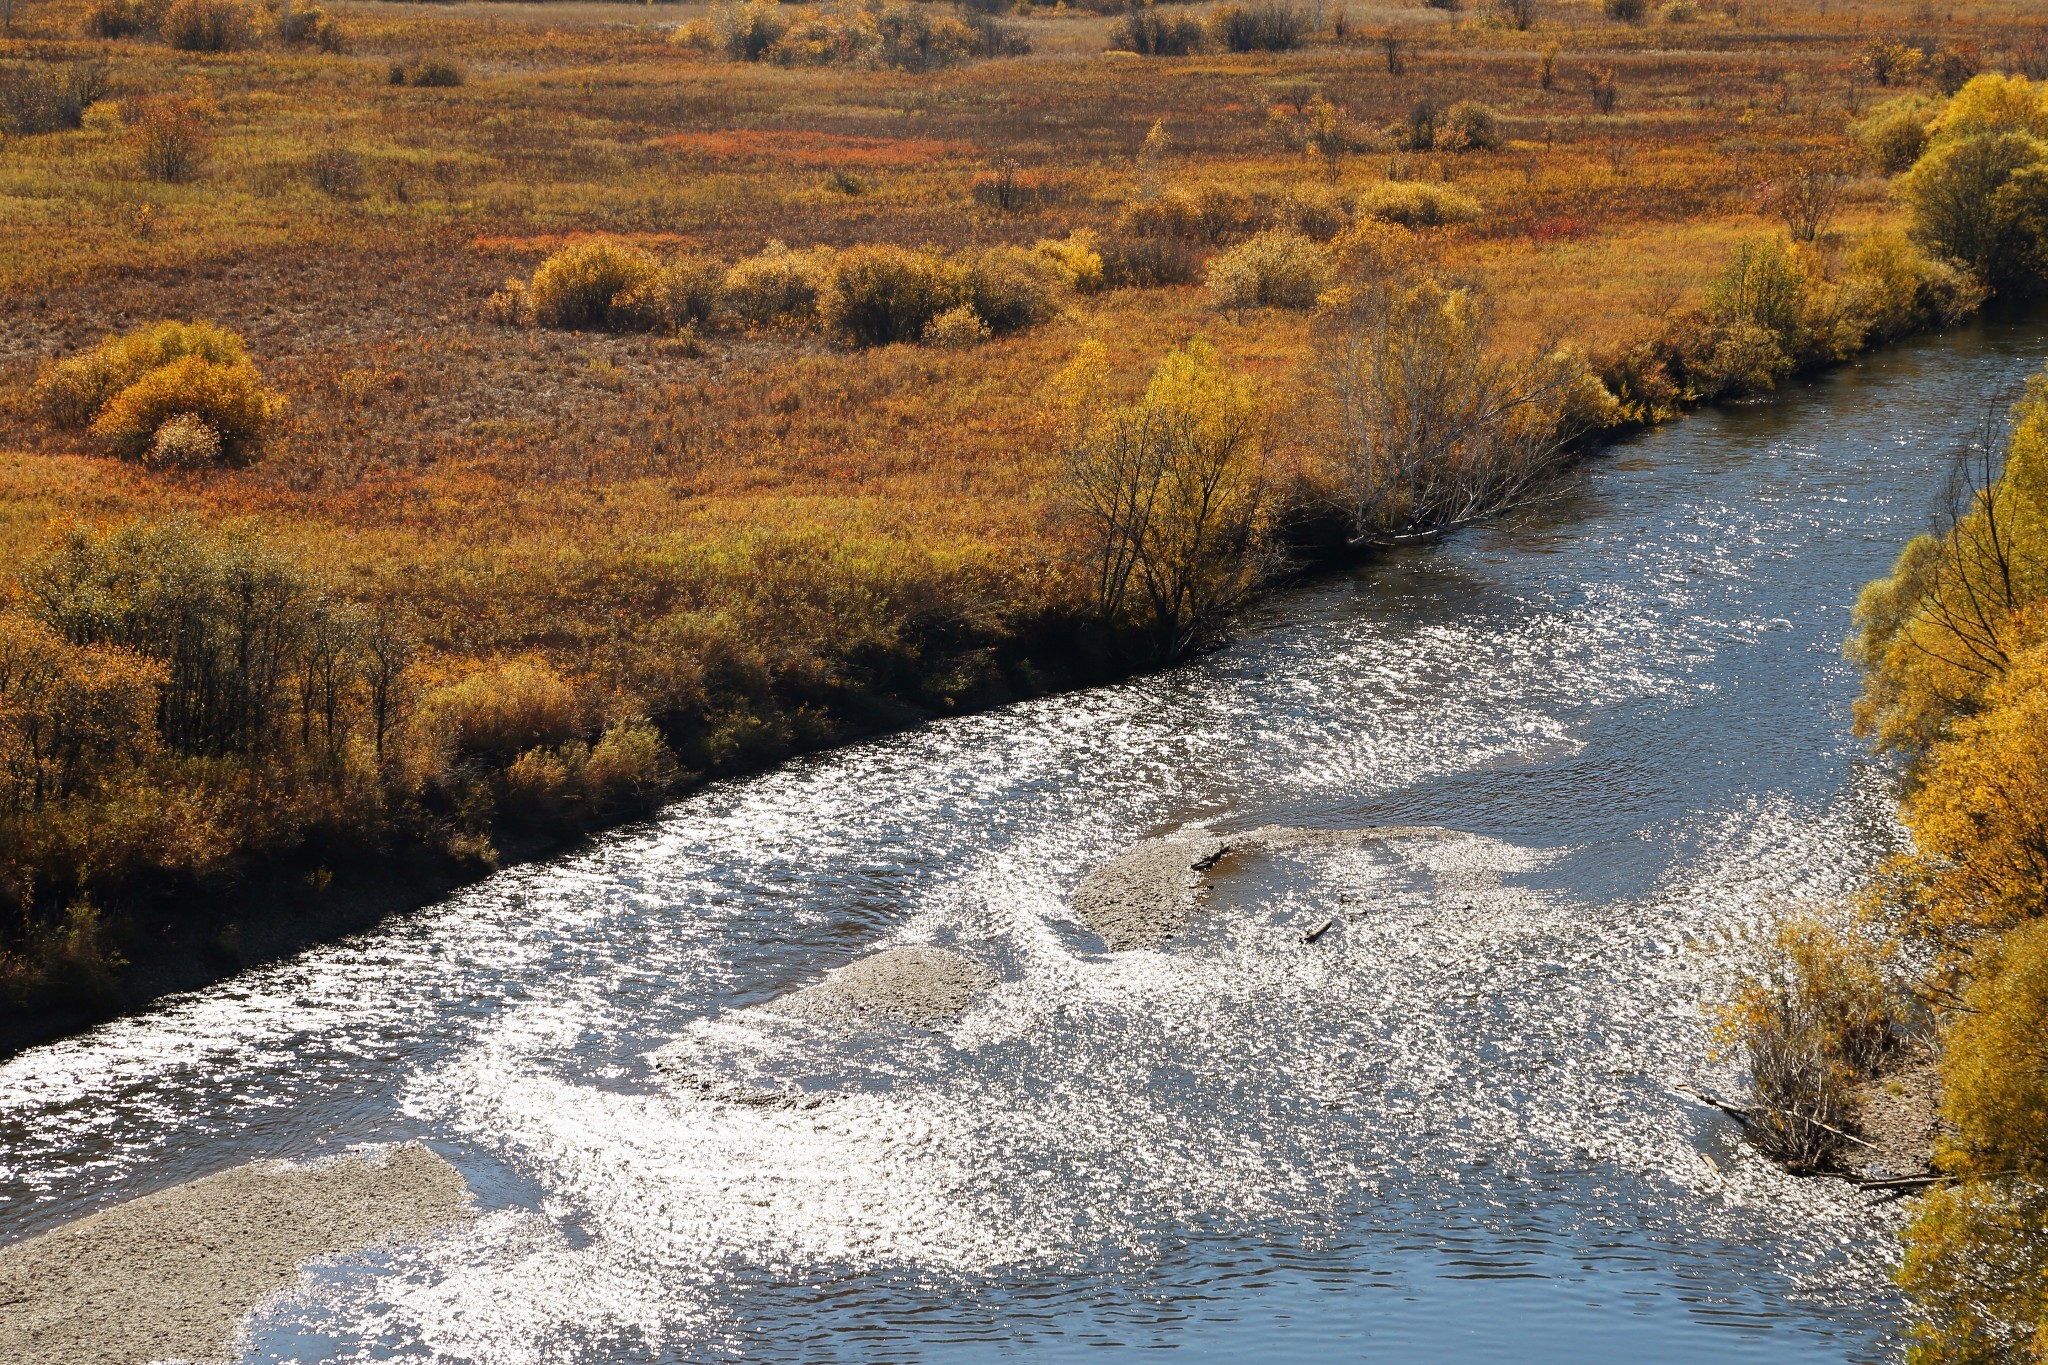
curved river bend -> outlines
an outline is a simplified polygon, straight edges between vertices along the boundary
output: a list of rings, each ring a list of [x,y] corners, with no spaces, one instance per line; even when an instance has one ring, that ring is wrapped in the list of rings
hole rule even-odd
[[[1899,1346],[1885,1212],[1836,1185],[1781,1176],[1671,1086],[1740,1083],[1706,1058],[1701,1006],[1722,987],[1734,939],[1778,908],[1840,892],[1898,839],[1890,781],[1847,732],[1855,676],[1839,654],[1855,594],[1929,518],[1947,452],[1989,392],[2039,365],[2048,329],[2003,324],[1898,349],[1773,402],[1702,413],[1591,462],[1552,506],[1279,598],[1234,646],[1170,674],[942,723],[711,788],[562,860],[510,871],[390,926],[0,1064],[0,1239],[11,1241],[131,1195],[240,1163],[420,1137],[457,1164],[479,1197],[475,1222],[423,1245],[338,1259],[251,1322],[246,1360],[588,1361],[1093,1359],[1105,1348],[1173,1347],[1190,1357],[1548,1362],[1886,1360]],[[1158,950],[1107,954],[1066,904],[1084,874],[1147,835],[1276,824],[1320,829],[1439,824],[1467,838],[1302,844],[1219,864],[1190,929]],[[872,949],[902,942],[954,946],[998,978],[958,1023],[923,1031],[750,1009]],[[745,1086],[822,1097],[813,1105],[736,1103]]]

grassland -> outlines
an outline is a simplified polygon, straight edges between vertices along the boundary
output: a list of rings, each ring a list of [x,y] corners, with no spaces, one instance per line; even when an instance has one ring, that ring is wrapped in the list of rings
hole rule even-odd
[[[1141,661],[1082,627],[1087,596],[1058,503],[1046,381],[1088,340],[1104,343],[1114,383],[1133,390],[1163,353],[1199,335],[1262,386],[1275,476],[1312,482],[1319,439],[1300,396],[1313,361],[1311,321],[1300,311],[1221,311],[1200,284],[1073,295],[1055,322],[969,348],[852,347],[816,329],[708,325],[685,336],[552,331],[493,321],[487,299],[561,245],[601,234],[669,255],[884,243],[966,252],[1089,231],[1112,237],[1128,204],[1164,184],[1367,189],[1391,177],[1450,184],[1483,206],[1474,222],[1422,234],[1439,269],[1486,283],[1508,348],[1566,338],[1603,366],[1683,324],[1739,242],[1782,233],[1784,186],[1818,166],[1840,174],[1841,201],[1813,247],[1824,262],[1900,214],[1844,129],[1873,102],[1872,43],[1969,52],[1988,69],[2048,66],[2048,19],[2021,4],[1729,3],[1622,22],[1585,3],[1541,3],[1526,32],[1485,14],[1354,5],[1296,51],[1149,59],[1107,50],[1116,17],[1054,8],[1004,15],[1032,52],[925,71],[739,62],[672,41],[701,5],[337,3],[338,52],[266,42],[212,55],[88,37],[85,4],[18,2],[0,56],[15,71],[104,62],[105,103],[175,96],[204,111],[204,159],[177,182],[143,176],[121,118],[0,142],[0,565],[30,566],[69,528],[164,522],[250,534],[329,592],[406,622],[420,645],[409,676],[427,701],[518,663],[566,686],[568,721],[535,737],[552,746],[651,717],[680,766],[634,788],[641,797],[857,732],[1086,678]],[[338,867],[439,829],[450,856],[480,869],[524,842],[502,810],[502,773],[469,771],[443,753],[405,781],[413,815],[342,816],[244,768],[188,778],[227,792],[175,854],[35,863],[8,883],[22,927],[0,930],[18,982],[64,980],[144,946],[137,924],[202,900],[218,907],[285,876],[324,892]],[[168,317],[230,326],[290,406],[259,460],[238,468],[152,471],[45,422],[31,389],[46,365],[114,333]],[[1380,128],[1466,99],[1499,112],[1502,146],[1472,151],[1386,151]],[[1269,111],[1320,96],[1341,109],[1356,150],[1318,160],[1275,135]],[[598,801],[526,825],[556,835],[631,807]],[[428,58],[458,66],[459,85],[393,84],[389,73]],[[976,186],[1008,162],[1029,194],[1005,211]]]

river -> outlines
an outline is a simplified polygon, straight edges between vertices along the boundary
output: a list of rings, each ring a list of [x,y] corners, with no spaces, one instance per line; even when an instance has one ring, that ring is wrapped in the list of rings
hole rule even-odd
[[[1898,840],[1892,776],[1848,733],[1855,674],[1840,654],[1856,593],[1931,516],[1949,452],[1992,392],[2040,365],[2048,327],[2001,322],[1895,349],[1768,401],[1703,412],[1589,461],[1545,507],[1279,595],[1224,649],[1170,673],[936,724],[717,785],[555,861],[508,870],[417,914],[0,1063],[0,1243],[50,1228],[114,1201],[257,1158],[303,1159],[418,1138],[454,1162],[477,1195],[479,1218],[425,1244],[337,1259],[250,1322],[246,1361],[1060,1361],[1162,1346],[1199,1359],[1583,1362],[1894,1359],[1902,1333],[1888,1234],[1899,1214],[1834,1183],[1783,1176],[1673,1085],[1741,1086],[1732,1063],[1711,1061],[1703,1006],[1722,989],[1743,935],[1782,909],[1838,895]],[[1192,927],[1159,950],[1107,954],[1066,905],[1085,873],[1148,835],[1277,825],[1329,830],[1434,824],[1466,837],[1300,845],[1219,864]],[[901,942],[957,947],[997,978],[960,1021],[938,1028],[862,1027],[753,1009],[868,951]],[[817,1099],[814,1105],[736,1103],[750,1088]]]

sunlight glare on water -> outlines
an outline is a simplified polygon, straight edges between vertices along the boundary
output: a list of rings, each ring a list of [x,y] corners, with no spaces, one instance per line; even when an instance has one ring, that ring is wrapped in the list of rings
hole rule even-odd
[[[1702,1007],[1722,987],[1742,933],[1785,907],[1841,894],[1897,839],[1891,782],[1846,732],[1855,677],[1839,653],[1855,593],[1926,520],[1945,452],[1980,392],[2039,363],[2041,329],[2009,325],[1908,347],[1772,403],[1703,414],[1591,463],[1553,506],[1281,597],[1229,648],[1170,674],[938,724],[710,788],[566,858],[504,873],[419,914],[0,1065],[0,1237],[38,1232],[121,1197],[250,1160],[421,1137],[458,1164],[479,1197],[478,1220],[424,1244],[337,1259],[251,1322],[247,1360],[440,1359],[478,1362],[1063,1358],[1115,1347],[1167,1346],[1210,1358],[1450,1360],[1881,1360],[1897,1352],[1886,1210],[1837,1185],[1782,1176],[1673,1086],[1740,1087],[1729,1065],[1710,1061]],[[1067,908],[1083,875],[1142,839],[1185,828],[1354,830],[1436,825],[1451,835],[1283,841],[1234,854],[1212,870],[1190,928],[1158,949],[1108,954]],[[758,1007],[873,949],[906,942],[956,948],[995,977],[958,1022],[927,1029],[796,1015]]]

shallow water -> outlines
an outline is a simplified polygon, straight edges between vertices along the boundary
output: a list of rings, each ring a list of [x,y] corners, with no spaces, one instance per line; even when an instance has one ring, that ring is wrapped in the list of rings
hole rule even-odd
[[[713,787],[569,857],[507,872],[400,922],[0,1064],[0,1240],[33,1234],[118,1199],[259,1157],[304,1158],[417,1136],[453,1160],[479,1195],[480,1219],[428,1245],[338,1260],[250,1324],[247,1361],[439,1359],[477,1362],[1066,1359],[1152,1346],[1196,1357],[1482,1361],[1887,1360],[1898,1353],[1899,1306],[1887,1280],[1892,1210],[1765,1166],[1674,1084],[1740,1085],[1708,1052],[1700,1006],[1721,988],[1743,930],[1784,907],[1838,893],[1898,840],[1890,782],[1847,732],[1855,678],[1839,652],[1855,594],[1930,517],[1945,459],[1991,390],[2040,365],[2048,327],[2007,323],[1902,348],[1770,402],[1705,413],[1617,448],[1540,511],[1284,595],[1229,648],[1170,674],[939,724]],[[1194,926],[1161,949],[1108,956],[1065,907],[1082,875],[1142,837],[1189,827],[1442,825],[1462,836],[1235,856],[1217,867]],[[957,947],[1000,979],[955,1026],[865,1029],[750,1009],[874,948],[913,941]],[[809,1094],[812,1107],[733,1104],[734,1084]]]

